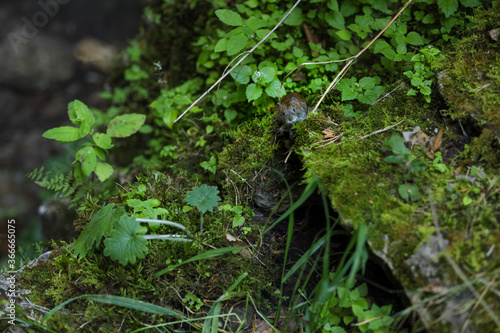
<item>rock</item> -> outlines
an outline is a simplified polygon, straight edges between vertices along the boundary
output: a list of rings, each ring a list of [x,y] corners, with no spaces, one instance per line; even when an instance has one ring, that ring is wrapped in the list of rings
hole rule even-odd
[[[63,40],[44,33],[43,31],[39,31],[33,38],[27,39],[23,35],[21,26],[17,26],[13,31],[9,32],[6,37],[0,43],[0,76],[0,83],[14,88],[26,90],[46,90],[56,84],[60,84],[67,81],[72,77],[74,66],[74,60],[71,47],[67,42]]]

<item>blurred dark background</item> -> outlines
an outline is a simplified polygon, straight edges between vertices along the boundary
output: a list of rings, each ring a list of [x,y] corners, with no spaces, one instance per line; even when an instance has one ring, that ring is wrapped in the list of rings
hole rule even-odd
[[[46,161],[56,158],[71,163],[72,156],[55,141],[42,138],[42,133],[53,127],[68,125],[67,104],[75,99],[79,99],[89,106],[104,110],[106,105],[98,94],[104,89],[111,64],[127,46],[127,42],[136,35],[145,0],[0,0],[0,269],[5,267],[5,255],[7,251],[7,220],[16,219],[16,239],[18,248],[26,248],[28,252],[18,250],[16,259],[19,263],[23,256],[35,251],[26,245],[45,239],[70,239],[73,231],[72,212],[58,206],[57,201],[50,201],[49,194],[25,177],[28,173],[42,166]]]

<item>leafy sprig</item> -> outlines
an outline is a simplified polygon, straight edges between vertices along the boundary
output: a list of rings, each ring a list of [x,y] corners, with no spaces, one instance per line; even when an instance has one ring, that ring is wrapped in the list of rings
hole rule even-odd
[[[94,114],[85,104],[78,100],[76,100],[68,104],[68,113],[70,121],[77,126],[63,126],[50,129],[43,133],[43,137],[56,140],[62,143],[74,142],[89,136],[91,141],[84,143],[82,148],[76,152],[74,166],[74,176],[81,182],[93,172],[97,175],[100,181],[106,180],[112,175],[114,170],[112,166],[105,162],[107,150],[113,148],[112,137],[121,138],[129,136],[138,131],[144,123],[145,119],[145,115],[139,114],[129,114],[115,117],[109,122],[106,133],[96,132],[94,128],[96,120]]]

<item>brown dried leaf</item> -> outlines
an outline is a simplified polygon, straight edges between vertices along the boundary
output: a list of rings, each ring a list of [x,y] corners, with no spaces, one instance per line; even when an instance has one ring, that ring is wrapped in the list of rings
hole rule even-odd
[[[440,129],[437,135],[438,136],[433,137],[432,143],[433,143],[431,148],[432,152],[435,152],[441,147],[442,143],[443,130],[441,129]]]

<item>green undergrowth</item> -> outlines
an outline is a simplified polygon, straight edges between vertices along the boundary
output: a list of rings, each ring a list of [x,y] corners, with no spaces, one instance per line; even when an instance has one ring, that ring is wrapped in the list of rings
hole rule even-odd
[[[486,34],[498,21],[498,2],[416,0],[373,46],[354,63],[340,83],[327,95],[317,112],[293,126],[293,132],[283,131],[273,110],[279,96],[292,91],[302,93],[311,109],[342,65],[338,63],[302,67],[287,79],[283,77],[302,62],[346,59],[360,51],[402,5],[396,1],[312,1],[302,3],[276,32],[216,89],[176,122],[177,117],[214,82],[238,53],[250,49],[282,18],[292,1],[229,1],[158,2],[145,9],[144,25],[137,39],[127,48],[102,97],[110,103],[104,112],[74,101],[69,110],[73,135],[52,130],[50,137],[68,143],[75,159],[64,170],[47,167],[31,174],[44,187],[71,198],[80,216],[73,224],[82,235],[75,242],[56,245],[50,260],[24,272],[19,281],[32,287],[30,302],[54,310],[40,326],[55,331],[73,331],[82,326],[89,331],[133,331],[160,324],[159,330],[174,331],[168,323],[178,319],[173,310],[198,331],[215,331],[219,317],[239,301],[256,308],[260,316],[279,329],[280,308],[289,306],[284,317],[311,332],[320,327],[325,332],[387,332],[396,330],[392,308],[370,301],[370,285],[355,284],[356,274],[364,272],[370,249],[384,259],[402,285],[412,291],[427,287],[428,277],[410,272],[404,263],[440,229],[449,243],[446,251],[472,277],[497,280],[499,231],[498,134],[498,46]],[[293,216],[313,193],[319,193],[325,210],[324,230],[303,253],[297,264],[287,262],[292,240],[308,225]],[[182,224],[190,233],[183,241],[143,240],[144,236],[159,236],[176,232],[170,225],[140,224],[135,218],[167,220]],[[133,134],[115,141],[99,135],[117,119],[132,119],[139,114],[141,126],[131,125]],[[282,204],[278,226],[251,221],[258,196],[267,195],[269,216]],[[330,254],[330,237],[337,222],[352,235],[346,250]],[[140,255],[121,256],[115,239],[140,242]],[[481,308],[470,317],[476,328],[491,332],[495,328]],[[291,295],[283,293],[285,281],[294,273],[300,273]],[[450,286],[463,283],[451,268],[444,268]],[[152,307],[146,312],[136,311],[144,303],[126,304],[135,300],[163,307],[165,311]],[[116,219],[101,219],[99,214],[104,208],[116,211]],[[107,303],[105,298],[92,298],[87,295],[121,296]],[[484,298],[497,310],[497,303],[488,292]],[[22,319],[38,328],[38,323],[19,312]],[[341,258],[339,266],[331,267],[330,257]],[[329,205],[339,216],[338,222],[329,216]],[[75,104],[85,117],[74,117]],[[434,259],[446,267],[443,256]],[[62,309],[56,307],[70,300]]]

